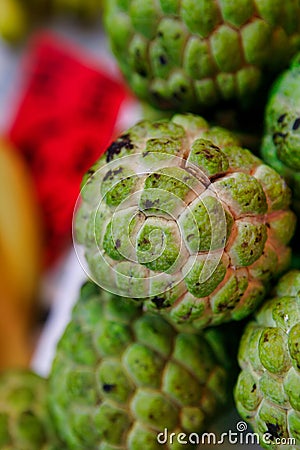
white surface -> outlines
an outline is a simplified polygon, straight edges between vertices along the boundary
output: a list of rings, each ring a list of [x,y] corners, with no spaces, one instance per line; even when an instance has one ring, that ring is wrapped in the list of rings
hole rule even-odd
[[[82,284],[86,279],[86,275],[80,265],[72,247],[69,253],[64,261],[58,266],[54,272],[45,277],[44,283],[45,295],[53,300],[50,314],[44,327],[32,360],[32,368],[38,373],[43,376],[47,376],[49,372],[55,352],[57,343],[70,319],[71,311],[77,299],[80,288]]]

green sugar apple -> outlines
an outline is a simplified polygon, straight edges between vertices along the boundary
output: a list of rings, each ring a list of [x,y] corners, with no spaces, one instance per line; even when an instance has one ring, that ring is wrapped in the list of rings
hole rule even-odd
[[[294,198],[294,208],[300,215],[300,54],[294,58],[290,68],[281,74],[272,87],[265,112],[265,128],[261,151],[263,159],[285,177],[292,190]]]
[[[275,73],[284,68],[293,54],[299,49],[300,27],[300,5],[298,0],[180,0],[107,0],[105,6],[105,24],[112,50],[127,81],[136,95],[161,109],[169,109],[182,112],[200,112],[223,101],[236,101],[241,104],[249,102],[264,82]]]
[[[201,433],[217,412],[225,408],[228,401],[230,372],[222,335],[216,329],[197,334],[177,332],[174,327],[158,314],[144,313],[138,303],[121,298],[101,290],[94,283],[88,282],[82,286],[80,298],[74,308],[71,320],[59,342],[49,379],[49,404],[58,429],[71,450],[151,450],[185,448],[194,448],[194,446],[180,445],[175,438],[173,445],[159,443],[165,440],[165,428],[169,433]]]
[[[47,400],[47,392],[48,386],[47,381],[29,370],[23,369],[10,369],[0,373],[0,446],[1,450],[63,450],[64,448],[59,441],[54,430],[48,409]]]
[[[237,408],[243,419],[250,423],[260,438],[260,444],[267,448],[290,450],[300,449],[300,271],[292,270],[282,277],[275,289],[275,297],[263,304],[251,322],[247,325],[240,344],[239,355],[239,363],[242,369],[235,388],[235,397]]]
[[[83,182],[81,203],[74,220],[74,233],[78,242],[84,246],[85,257],[79,257],[88,274],[100,286],[119,295],[139,299],[145,302],[146,307],[166,314],[178,323],[198,328],[244,318],[255,309],[264,296],[270,280],[288,267],[290,260],[290,250],[287,245],[294,232],[295,216],[289,209],[290,191],[282,177],[247,150],[240,147],[236,138],[229,132],[218,127],[209,127],[206,121],[200,117],[189,114],[174,116],[171,121],[140,122],[120,136],[88,172]]]

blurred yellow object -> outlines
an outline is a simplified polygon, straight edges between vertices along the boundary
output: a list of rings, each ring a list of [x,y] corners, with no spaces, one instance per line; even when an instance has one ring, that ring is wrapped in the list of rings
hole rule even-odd
[[[42,245],[40,220],[38,207],[35,199],[33,186],[25,165],[19,155],[5,141],[0,139],[0,264],[1,268],[0,273],[0,367],[11,365],[25,365],[29,361],[31,349],[30,347],[32,327],[34,323],[36,308],[35,302],[37,297],[38,282],[41,269],[41,253]]]
[[[24,7],[22,0],[0,0],[0,36],[7,41],[11,43],[16,43],[22,40],[26,36],[29,26],[27,13]]]
[[[29,365],[31,354],[31,345],[29,341],[27,324],[22,315],[18,310],[18,300],[13,295],[11,291],[11,286],[5,285],[5,281],[1,275],[0,313],[0,370],[11,367],[25,367]]]

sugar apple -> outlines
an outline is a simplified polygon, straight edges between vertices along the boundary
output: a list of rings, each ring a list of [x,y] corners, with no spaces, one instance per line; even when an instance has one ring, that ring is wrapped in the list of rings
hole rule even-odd
[[[237,408],[241,416],[248,422],[261,437],[260,444],[265,447],[277,449],[300,449],[300,271],[292,270],[281,278],[275,290],[275,297],[263,304],[253,319],[247,326],[241,341],[239,352],[239,363],[242,369],[235,390],[235,396]]]
[[[113,52],[127,81],[136,95],[161,109],[171,109],[182,112],[200,112],[222,101],[234,100],[240,103],[248,103],[250,99],[255,99],[253,95],[272,74],[285,67],[291,56],[299,49],[300,27],[300,5],[298,0],[275,1],[270,0],[106,0],[104,22]]]
[[[290,191],[282,177],[247,150],[240,147],[236,138],[226,130],[216,127],[209,127],[206,121],[200,117],[189,114],[174,116],[172,120],[153,122],[142,121],[123,134],[107,149],[106,153],[88,172],[83,182],[81,203],[75,217],[74,232],[78,242],[84,245],[87,266],[83,257],[79,259],[91,278],[104,288],[119,295],[143,300],[148,308],[164,312],[176,322],[200,328],[234,319],[242,319],[253,311],[264,296],[269,280],[288,266],[290,259],[290,249],[286,246],[294,232],[295,216],[289,209]]]
[[[192,448],[187,445],[179,445],[174,438],[174,445],[161,445],[158,440],[165,441],[165,437],[157,435],[168,429],[168,433],[198,433],[203,431],[209,420],[227,405],[230,373],[227,369],[227,359],[221,336],[215,329],[197,334],[179,332],[159,314],[143,313],[140,305],[100,290],[95,284],[88,282],[82,286],[80,298],[74,308],[71,320],[59,342],[49,379],[49,401],[52,413],[62,436],[71,450],[121,449],[132,450],[153,450],[173,448]]]
[[[29,370],[23,369],[10,369],[0,373],[0,448],[3,450],[62,450],[64,448],[56,435],[48,410],[47,403],[47,381]]]
[[[265,112],[265,128],[261,151],[263,159],[285,177],[293,192],[294,198],[294,207],[298,214],[300,214],[300,54],[297,54],[292,63],[290,68],[281,74],[272,87]]]

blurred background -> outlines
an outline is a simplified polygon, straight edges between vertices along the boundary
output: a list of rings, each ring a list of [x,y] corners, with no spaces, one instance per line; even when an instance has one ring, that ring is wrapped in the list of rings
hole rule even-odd
[[[0,0],[0,159],[0,257],[2,290],[0,300],[0,367],[31,365],[40,375],[46,375],[50,367],[56,342],[63,330],[85,274],[78,262],[72,244],[72,218],[83,174],[101,154],[116,135],[140,118],[141,112],[138,103],[129,93],[121,78],[108,48],[101,21],[101,0],[86,1],[54,0],[37,1]]]

